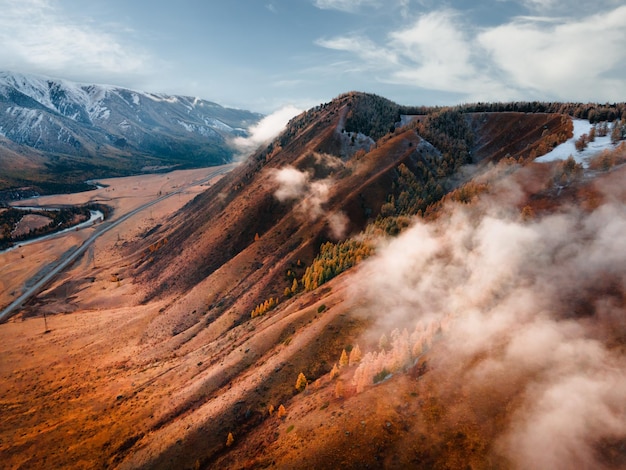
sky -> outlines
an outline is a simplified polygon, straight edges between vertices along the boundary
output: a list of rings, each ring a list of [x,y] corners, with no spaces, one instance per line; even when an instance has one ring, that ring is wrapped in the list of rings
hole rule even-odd
[[[145,91],[196,96],[225,105],[266,113],[288,106],[301,110],[330,100],[342,93],[353,90],[375,93],[405,105],[448,105],[471,102],[520,100],[617,102],[626,100],[626,7],[623,0],[493,0],[489,1],[445,0],[220,0],[0,0],[0,69],[23,73],[34,73],[81,82],[116,85]]]

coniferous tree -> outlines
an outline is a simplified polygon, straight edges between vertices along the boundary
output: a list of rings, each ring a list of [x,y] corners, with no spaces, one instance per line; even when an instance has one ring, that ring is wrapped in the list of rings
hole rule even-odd
[[[383,333],[380,338],[379,341],[379,348],[384,351],[385,350],[389,347],[389,341],[386,335]]]
[[[611,143],[616,144],[622,139],[622,132],[620,124],[617,120],[615,121],[614,122],[613,127],[611,133]]]
[[[301,372],[299,374],[296,382],[295,387],[299,392],[303,391],[306,387],[308,383],[305,375]]]
[[[351,366],[359,362],[360,362],[362,356],[361,351],[358,345],[356,345],[351,351],[349,357],[349,365]]]
[[[339,368],[342,368],[349,365],[349,358],[347,353],[345,349],[343,349],[340,357],[339,364]]]
[[[344,393],[344,391],[343,382],[340,380],[336,382],[335,389],[335,397],[338,398],[342,398]]]

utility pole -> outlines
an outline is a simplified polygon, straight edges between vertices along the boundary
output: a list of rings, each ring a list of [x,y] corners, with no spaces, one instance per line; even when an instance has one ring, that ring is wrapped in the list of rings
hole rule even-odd
[[[47,320],[46,314],[44,310],[43,314],[45,327],[44,335],[50,332],[51,330],[48,329]]]

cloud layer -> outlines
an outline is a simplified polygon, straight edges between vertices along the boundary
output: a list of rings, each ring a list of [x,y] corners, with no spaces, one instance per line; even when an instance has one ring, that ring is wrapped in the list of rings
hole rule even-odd
[[[318,39],[317,44],[325,48],[353,55],[355,70],[372,72],[382,81],[387,83],[462,94],[470,100],[548,99],[606,101],[626,94],[626,83],[623,79],[626,69],[626,32],[623,27],[626,21],[626,6],[597,11],[581,18],[536,16],[515,17],[497,25],[481,26],[471,23],[463,12],[449,8],[439,9],[420,14],[414,21],[388,33],[385,40],[376,41],[362,34],[350,34]],[[555,7],[549,2],[530,2],[536,11],[552,11]]]

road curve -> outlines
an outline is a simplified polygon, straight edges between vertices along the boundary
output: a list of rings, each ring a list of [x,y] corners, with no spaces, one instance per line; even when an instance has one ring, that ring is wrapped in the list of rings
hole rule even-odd
[[[179,188],[174,191],[164,195],[137,208],[116,220],[108,222],[104,222],[98,226],[93,234],[79,246],[74,248],[66,258],[60,261],[45,275],[0,312],[0,323],[3,323],[16,313],[19,308],[25,303],[37,294],[60,273],[77,260],[93,244],[96,239],[125,221],[144,210],[166,199],[182,192],[190,187],[205,183],[209,181],[217,176],[222,175],[232,170],[238,164],[230,164],[222,167],[212,172],[207,176],[199,180]]]

